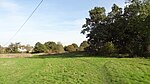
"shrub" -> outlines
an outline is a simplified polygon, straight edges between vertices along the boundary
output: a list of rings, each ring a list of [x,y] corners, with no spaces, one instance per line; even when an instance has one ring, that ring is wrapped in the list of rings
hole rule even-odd
[[[48,50],[46,51],[49,53],[56,53],[57,51],[57,44],[55,42],[49,41],[45,43],[44,44]]]
[[[65,50],[69,52],[75,52],[76,50],[76,48],[72,45],[67,45],[69,46],[65,46]]]
[[[102,48],[101,47],[101,52],[104,54],[111,54],[115,52],[116,50],[116,49],[113,43],[111,42],[106,42]]]
[[[89,43],[86,41],[84,41],[80,44],[79,51],[85,51],[88,46],[89,48]]]
[[[46,51],[47,51],[47,50],[46,46],[42,44],[39,42],[37,42],[34,47],[34,49],[33,49],[35,53],[42,53]]]
[[[57,43],[57,53],[64,53],[64,48],[62,44],[61,43]]]

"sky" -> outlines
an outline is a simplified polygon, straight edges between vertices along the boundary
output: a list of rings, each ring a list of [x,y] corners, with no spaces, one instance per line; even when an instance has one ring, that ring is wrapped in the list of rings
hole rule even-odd
[[[21,42],[21,44],[29,44],[33,46],[36,42],[40,42],[43,43],[49,41],[60,42],[64,45],[68,45],[74,43],[78,44],[79,46],[82,41],[86,40],[86,35],[81,34],[82,26],[85,22],[85,18],[89,17],[88,11],[97,6],[98,7],[105,7],[106,11],[107,12],[111,11],[111,8],[114,3],[121,7],[124,7],[125,3],[124,4],[125,0],[44,0],[43,2],[33,15],[20,31],[18,32],[14,38],[10,40],[10,39],[16,32],[29,16],[41,0],[0,0],[0,45],[2,45],[2,46],[6,44],[6,46],[10,44],[11,42],[15,43],[16,42]]]

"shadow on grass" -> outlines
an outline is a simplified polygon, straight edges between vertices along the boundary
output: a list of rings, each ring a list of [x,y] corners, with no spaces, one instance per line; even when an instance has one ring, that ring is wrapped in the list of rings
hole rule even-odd
[[[31,57],[25,57],[28,58],[43,58],[41,59],[48,58],[78,58],[83,57],[81,58],[86,57],[94,57],[107,58],[132,58],[134,57],[130,57],[128,54],[118,54],[104,55],[96,55],[91,53],[93,52],[89,53],[91,52],[83,52],[79,51],[81,52],[72,52],[68,53],[54,54],[49,54],[35,55]]]
[[[54,54],[47,54],[41,55],[37,55],[30,57],[26,57],[29,58],[73,58],[86,57],[101,57],[103,56],[99,56],[89,55],[85,53],[87,52],[70,52],[72,53],[68,53]]]

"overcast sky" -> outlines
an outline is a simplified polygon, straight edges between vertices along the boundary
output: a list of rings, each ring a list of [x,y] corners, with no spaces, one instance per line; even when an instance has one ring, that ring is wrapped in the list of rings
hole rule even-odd
[[[41,42],[43,43],[47,41],[51,41],[60,42],[64,45],[67,45],[72,43],[76,43],[79,45],[82,41],[86,40],[85,35],[80,34],[81,30],[82,30],[82,26],[85,22],[85,18],[88,17],[88,11],[94,7],[96,6],[105,7],[107,11],[107,12],[111,10],[111,6],[115,3],[118,5],[123,7],[124,5],[125,0],[44,0],[40,7],[38,9],[30,19],[21,30],[10,42],[21,42],[21,44],[28,44],[33,45],[37,42]],[[4,45],[15,33],[28,17],[35,8],[37,5],[41,0],[0,0],[0,45]]]

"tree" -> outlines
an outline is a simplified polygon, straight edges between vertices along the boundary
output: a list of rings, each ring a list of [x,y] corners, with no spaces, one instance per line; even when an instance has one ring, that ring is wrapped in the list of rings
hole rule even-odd
[[[65,47],[65,51],[71,52],[75,52],[76,50],[76,49],[73,45],[69,45]]]
[[[97,52],[101,51],[102,47],[108,42],[111,42],[117,47],[118,53],[128,53],[133,56],[133,55],[142,56],[143,53],[146,52],[147,48],[146,50],[147,47],[150,43],[150,28],[148,22],[149,24],[150,6],[150,1],[148,0],[131,0],[129,4],[124,8],[124,12],[122,12],[122,8],[118,7],[115,3],[113,6],[112,9],[113,10],[106,15],[105,13],[105,9],[102,7],[96,7],[93,9],[89,11],[90,17],[91,18],[86,18],[86,22],[83,26],[83,30],[80,32],[87,35],[88,41],[90,45],[88,49],[93,50]]]
[[[89,47],[89,43],[87,41],[83,41],[80,45],[79,50],[81,51],[85,51],[86,48]]]
[[[57,53],[64,53],[64,49],[63,45],[59,42],[57,44]]]
[[[6,48],[6,52],[9,53],[19,53],[18,49],[21,44],[20,43],[20,42],[16,43],[12,43]]]
[[[74,43],[72,44],[77,52],[79,49],[77,44]]]
[[[57,51],[57,44],[55,42],[49,41],[45,43],[44,44],[48,50],[49,53],[52,53]]]
[[[0,54],[5,53],[5,48],[0,45]]]
[[[33,49],[35,53],[42,53],[46,51],[47,50],[46,46],[39,42],[37,42],[34,47],[34,49]]]

